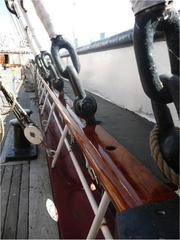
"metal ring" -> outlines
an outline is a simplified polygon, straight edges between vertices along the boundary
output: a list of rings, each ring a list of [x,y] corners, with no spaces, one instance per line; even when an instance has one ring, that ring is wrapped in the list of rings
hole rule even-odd
[[[10,12],[15,15],[16,15],[17,19],[18,17],[16,10],[15,12],[14,4],[13,6],[12,4],[10,8],[9,1],[10,0],[5,0],[5,4],[7,8],[9,11]],[[13,0],[13,2],[14,2],[14,1]]]
[[[48,64],[46,60],[45,61],[46,56],[48,56],[50,60],[50,63],[53,64],[53,60],[51,54],[46,51],[41,51],[41,58],[45,67],[50,70],[49,64]]]
[[[66,49],[69,53],[70,57],[75,68],[78,73],[80,72],[80,65],[79,61],[78,56],[75,50],[71,44],[61,36],[57,36],[56,38],[52,38],[51,40],[52,42],[51,49],[51,53],[57,67],[60,73],[62,73],[64,70],[61,63],[61,58],[59,52],[62,49]]]

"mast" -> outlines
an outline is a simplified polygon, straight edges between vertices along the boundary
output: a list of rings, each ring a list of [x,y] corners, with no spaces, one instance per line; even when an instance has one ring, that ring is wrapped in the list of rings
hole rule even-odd
[[[41,0],[32,0],[32,2],[36,11],[36,12],[44,26],[48,34],[50,39],[55,38],[59,35],[63,35],[62,34],[58,34],[55,29],[51,18],[44,5]]]

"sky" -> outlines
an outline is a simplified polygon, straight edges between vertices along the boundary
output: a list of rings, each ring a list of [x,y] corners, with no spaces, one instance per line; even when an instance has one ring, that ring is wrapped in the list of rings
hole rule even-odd
[[[127,30],[133,28],[134,22],[134,17],[133,13],[131,9],[131,5],[129,0],[43,0],[44,3],[50,15],[51,19],[54,24],[56,31],[61,34],[73,43],[76,37],[78,40],[78,45],[80,46],[88,44],[93,41],[100,40],[100,33],[105,33],[105,36],[108,37],[113,35]],[[24,4],[28,11],[29,16],[31,16],[32,23],[35,27],[36,33],[45,49],[49,48],[50,42],[44,29],[37,16],[36,15],[30,0],[24,0]],[[17,33],[15,33],[11,18],[4,5],[4,0],[0,0],[0,33],[10,33],[18,39]],[[175,5],[177,9],[180,9],[180,0],[175,0]]]
[[[105,33],[105,36],[110,36],[124,31],[133,27],[134,17],[131,8],[130,2],[127,0],[65,0],[67,1],[59,0],[56,8],[60,11],[54,11],[54,5],[49,2],[48,0],[44,0],[45,3],[47,3],[47,7],[57,27],[62,32],[69,37],[74,38],[73,34],[79,41],[79,46],[90,42],[91,41],[98,40],[100,36],[100,33]]]

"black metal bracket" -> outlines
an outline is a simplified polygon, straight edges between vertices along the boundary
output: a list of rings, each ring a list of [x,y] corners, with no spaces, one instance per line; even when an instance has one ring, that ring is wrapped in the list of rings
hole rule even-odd
[[[10,7],[9,0],[5,0],[5,4],[10,13],[14,14],[18,19],[17,11],[16,13],[13,3]],[[13,0],[13,2],[14,2],[14,1]]]
[[[62,79],[62,76],[59,76],[59,75],[53,60],[51,54],[46,51],[41,51],[41,58],[44,65],[47,70],[50,71],[50,80],[53,86],[56,90],[60,92],[63,91],[64,85],[64,83]]]
[[[26,14],[27,11],[24,6],[24,0],[20,0],[20,3],[21,7]]]
[[[43,62],[40,54],[35,56],[35,61],[40,71],[40,73],[45,80],[46,82],[50,82],[50,71],[46,69]]]
[[[80,117],[86,120],[86,123],[89,125],[95,125],[96,123],[95,118],[95,114],[97,110],[97,104],[95,98],[92,96],[87,96],[86,92],[85,92],[80,83],[77,72],[76,71],[73,67],[68,65],[66,68],[65,73],[66,76],[69,80],[75,94],[76,98],[73,103],[75,113]]]
[[[74,106],[74,110],[77,115],[85,120],[88,125],[95,125],[96,123],[95,118],[95,114],[97,110],[97,104],[95,99],[91,96],[87,96],[80,83],[80,81],[78,77],[78,74],[80,70],[80,66],[78,58],[76,52],[69,42],[63,39],[62,36],[57,36],[56,38],[50,39],[52,40],[51,53],[60,75],[64,78],[66,78],[70,83],[76,98],[73,104]],[[68,65],[64,69],[61,62],[61,57],[59,53],[60,49],[66,49],[68,52],[73,64],[73,66]]]
[[[77,72],[79,73],[80,69],[80,65],[79,61],[78,56],[75,50],[71,44],[61,36],[60,35],[55,38],[53,38],[51,39],[52,43],[51,48],[51,53],[58,70],[60,73],[61,74],[63,73],[64,69],[63,69],[60,55],[59,51],[62,49],[66,49],[68,51],[73,64]]]

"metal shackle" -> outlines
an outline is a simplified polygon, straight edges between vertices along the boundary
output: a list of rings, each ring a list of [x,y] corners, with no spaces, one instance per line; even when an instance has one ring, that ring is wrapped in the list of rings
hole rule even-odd
[[[69,54],[73,64],[75,68],[78,73],[80,72],[80,65],[78,56],[75,50],[71,44],[61,36],[60,35],[55,38],[53,38],[51,39],[52,43],[51,48],[51,53],[55,63],[57,67],[59,72],[62,73],[64,70],[61,63],[61,57],[59,53],[59,52],[61,49],[65,49],[67,50]]]
[[[17,12],[16,12],[13,4],[10,5],[10,1],[9,0],[5,0],[5,4],[10,13],[14,14],[18,19],[18,17]],[[12,4],[14,1],[15,0],[11,0]]]
[[[43,63],[46,68],[47,69],[51,70],[50,65],[51,64],[53,64],[53,60],[51,54],[46,51],[41,51],[41,58],[43,62]],[[46,58],[48,57],[48,63],[46,59]]]
[[[35,56],[35,61],[38,67],[42,72],[43,73],[46,80],[48,80],[49,76],[49,72],[48,71],[45,67],[42,59],[40,54]]]
[[[41,58],[44,65],[47,70],[50,71],[50,77],[49,81],[51,81],[53,85],[53,86],[56,90],[60,92],[63,91],[64,85],[62,76],[59,74],[55,65],[52,57],[51,54],[46,51],[41,51]],[[47,59],[48,56],[48,61]]]

